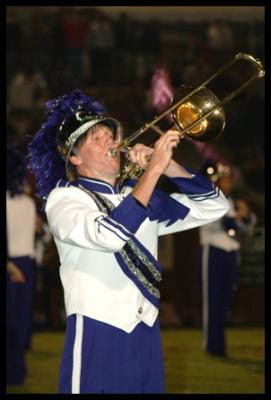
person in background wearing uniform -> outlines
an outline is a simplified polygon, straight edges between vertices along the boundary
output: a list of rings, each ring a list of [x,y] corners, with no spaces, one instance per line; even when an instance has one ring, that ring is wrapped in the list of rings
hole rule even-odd
[[[230,167],[221,163],[214,164],[207,162],[202,169],[202,173],[209,177],[223,192],[227,198],[230,206],[226,214],[221,218],[213,222],[200,227],[199,231],[201,248],[200,255],[200,273],[202,305],[202,316],[203,348],[207,353],[219,356],[226,356],[227,352],[225,333],[225,328],[227,316],[231,305],[234,287],[236,283],[239,260],[240,241],[238,237],[247,229],[256,224],[256,216],[251,212],[247,203],[242,199],[238,199],[234,201],[231,195],[233,184],[233,172]]]
[[[61,361],[59,379],[59,393],[165,393],[162,351],[158,314],[160,295],[159,286],[162,276],[162,268],[157,259],[157,248],[158,236],[189,229],[221,218],[228,209],[228,203],[221,191],[207,179],[180,165],[172,159],[173,150],[181,139],[176,131],[170,130],[157,141],[153,149],[138,143],[129,152],[130,160],[145,170],[139,180],[127,180],[122,183],[117,180],[120,170],[120,154],[116,149],[122,138],[122,128],[120,122],[111,117],[107,117],[102,106],[77,89],[59,98],[47,102],[47,119],[29,145],[29,164],[35,176],[39,196],[44,198],[46,215],[58,250],[61,265],[60,274],[64,290],[67,319],[66,337]],[[169,195],[155,187],[162,173],[176,186],[176,192]]]
[[[7,289],[6,330],[7,338],[6,357],[7,385],[22,385],[26,377],[25,352],[28,345],[30,328],[32,324],[32,317],[33,299],[35,276],[35,246],[36,216],[36,207],[33,199],[25,193],[26,173],[26,160],[24,156],[15,144],[9,144],[7,148],[7,161],[6,176],[7,184],[6,195],[7,223]]]

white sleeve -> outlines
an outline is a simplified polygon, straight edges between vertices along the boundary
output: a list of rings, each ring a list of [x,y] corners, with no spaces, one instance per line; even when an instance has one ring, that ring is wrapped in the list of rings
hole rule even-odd
[[[47,201],[45,210],[47,215],[49,226],[55,238],[65,243],[90,249],[108,252],[115,252],[120,250],[134,233],[145,218],[146,212],[139,210],[136,223],[132,224],[127,222],[127,226],[133,230],[129,230],[124,224],[118,222],[118,217],[112,218],[99,210],[94,200],[86,193],[75,187],[68,187],[66,188],[56,188],[50,194]],[[131,195],[126,202],[127,207],[122,207],[122,203],[114,209],[115,211],[114,215],[122,214],[127,211],[130,203],[134,202]]]
[[[193,178],[174,178],[173,181],[182,193],[174,193],[169,196],[189,209],[189,210],[186,216],[182,219],[177,216],[169,221],[159,222],[159,236],[187,230],[193,228],[212,222],[222,217],[229,210],[229,204],[223,193],[212,183],[206,178],[196,174]]]
[[[7,196],[6,211],[7,209],[7,246],[9,257],[15,257],[26,256],[35,257],[35,233],[36,211],[35,201],[26,194],[20,194],[13,197]]]

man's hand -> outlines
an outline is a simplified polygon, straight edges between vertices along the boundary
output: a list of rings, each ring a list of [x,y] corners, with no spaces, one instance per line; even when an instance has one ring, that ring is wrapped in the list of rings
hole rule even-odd
[[[172,159],[173,149],[178,145],[180,141],[184,136],[181,135],[179,131],[171,129],[165,134],[155,143],[155,147],[153,148],[148,147],[142,144],[137,144],[130,150],[129,155],[132,162],[137,165],[146,170],[151,171],[159,175],[164,174],[169,177],[183,177],[190,178],[193,176],[187,171],[179,164]]]
[[[167,169],[170,163],[173,153],[173,149],[177,147],[177,146],[180,141],[180,135],[178,131],[174,130],[170,130],[159,138],[155,144],[154,149],[148,168],[149,170],[153,170],[160,174],[160,175],[164,173]]]
[[[170,176],[181,177],[179,176],[192,177],[186,170],[174,161],[172,159],[173,150],[178,144],[180,140],[180,134],[175,130],[170,130],[160,138],[155,144],[154,149],[149,148],[141,144],[136,145],[129,153],[132,162],[137,164],[141,167],[145,169],[145,171],[132,191],[133,196],[146,207],[147,207],[151,196],[160,177],[163,173],[170,177]]]
[[[157,140],[153,149],[142,144],[136,144],[129,152],[129,156],[132,162],[138,165],[142,168],[153,172],[159,175],[163,174],[168,167],[173,153],[173,149],[177,146],[180,141],[180,135],[178,131],[174,130],[170,130],[162,136]]]
[[[129,152],[129,158],[132,163],[135,164],[144,169],[146,169],[149,163],[151,156],[152,152],[153,154],[154,149],[144,145],[145,144],[137,143]]]

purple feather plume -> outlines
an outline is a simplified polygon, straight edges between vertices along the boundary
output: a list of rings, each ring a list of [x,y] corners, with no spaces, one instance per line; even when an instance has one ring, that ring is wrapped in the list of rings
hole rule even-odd
[[[63,120],[72,116],[77,110],[81,108],[94,114],[99,115],[105,111],[102,105],[91,97],[87,96],[78,88],[73,91],[55,99],[50,100],[45,103],[47,120],[42,124],[40,129],[28,145],[28,166],[34,174],[36,183],[36,193],[38,197],[45,199],[53,188],[55,187],[59,179],[66,179],[65,168],[65,162],[61,156],[57,149],[56,135]]]

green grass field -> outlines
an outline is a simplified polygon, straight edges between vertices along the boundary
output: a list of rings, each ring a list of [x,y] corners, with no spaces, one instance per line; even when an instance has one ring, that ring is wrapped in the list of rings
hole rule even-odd
[[[164,352],[166,383],[166,393],[192,393],[203,394],[242,393],[247,394],[254,393],[264,393],[264,328],[231,328],[227,330],[228,356],[224,358],[209,356],[202,351],[201,338],[201,331],[197,329],[172,329],[162,330],[162,337]],[[7,387],[7,393],[30,394],[57,393],[58,370],[64,341],[64,333],[54,332],[40,332],[33,335],[32,350],[28,351],[27,355],[28,377],[23,387]]]

